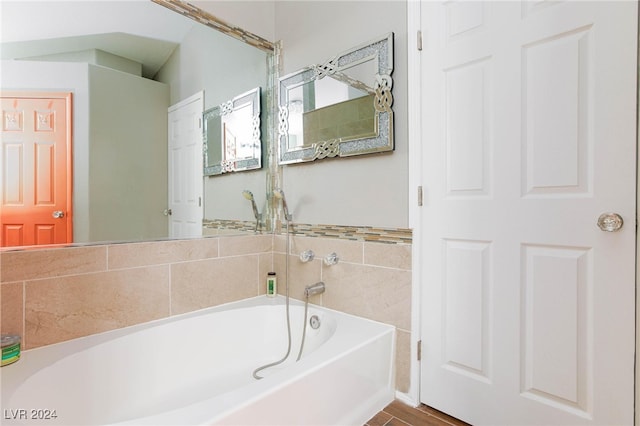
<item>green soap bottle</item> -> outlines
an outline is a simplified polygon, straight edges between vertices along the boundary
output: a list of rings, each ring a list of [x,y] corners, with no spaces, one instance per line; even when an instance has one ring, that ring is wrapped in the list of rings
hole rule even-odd
[[[21,343],[21,339],[19,335],[2,334],[1,337],[1,351],[2,353],[0,366],[4,366],[20,360]]]
[[[275,297],[277,294],[277,284],[276,273],[274,272],[269,272],[267,275],[266,289],[266,293],[267,297]]]

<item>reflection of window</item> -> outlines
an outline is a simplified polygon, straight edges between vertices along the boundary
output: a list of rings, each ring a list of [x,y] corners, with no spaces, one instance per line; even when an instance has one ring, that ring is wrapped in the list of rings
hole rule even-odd
[[[289,128],[289,144],[290,148],[298,147],[303,145],[303,119],[302,115],[304,110],[302,100],[294,100],[289,103],[288,108],[289,112],[288,116]]]
[[[241,105],[235,105],[232,113],[223,116],[223,122],[225,127],[224,142],[225,146],[232,145],[233,149],[227,148],[227,155],[226,160],[253,158],[255,149],[255,142],[253,139],[253,129],[252,125],[253,121],[253,104],[249,102]],[[226,132],[229,132],[229,140]],[[228,156],[233,154],[233,158]]]
[[[374,95],[369,95],[332,104],[303,114],[302,119],[303,136],[305,145],[333,140],[345,141],[369,137],[375,137],[377,133],[374,104]]]
[[[337,79],[327,76],[320,79],[309,82],[289,90],[288,117],[288,144],[289,148],[308,146],[314,143],[335,139],[350,140],[355,138],[376,136],[376,132],[374,120],[373,97],[366,92]],[[355,100],[367,97],[359,101]]]
[[[367,93],[352,87],[345,83],[332,78],[327,77],[320,80],[315,81],[315,108],[320,108],[340,103],[349,100],[368,95]]]
[[[224,123],[224,137],[225,155],[225,159],[229,161],[236,159],[236,137],[233,133],[229,127],[228,123]]]

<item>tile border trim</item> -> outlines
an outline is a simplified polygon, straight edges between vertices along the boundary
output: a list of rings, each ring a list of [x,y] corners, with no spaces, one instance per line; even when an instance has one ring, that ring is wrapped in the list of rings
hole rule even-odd
[[[367,242],[373,242],[391,244],[412,244],[412,230],[404,228],[386,228],[363,226],[353,226],[314,224],[304,224],[292,223],[292,235],[322,238],[334,238],[354,241]]]
[[[321,238],[332,238],[364,242],[373,242],[391,244],[412,244],[412,230],[407,228],[388,228],[364,226],[356,226],[291,223],[292,235]],[[214,219],[214,220],[204,220],[204,228],[224,230],[233,230],[251,233],[255,233],[255,222]],[[285,231],[275,232],[276,235],[281,235]]]

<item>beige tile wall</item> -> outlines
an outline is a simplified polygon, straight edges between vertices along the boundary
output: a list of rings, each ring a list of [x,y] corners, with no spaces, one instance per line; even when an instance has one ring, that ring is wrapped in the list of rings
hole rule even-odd
[[[391,244],[353,241],[329,238],[293,236],[290,243],[290,297],[304,300],[304,286],[323,280],[327,289],[324,294],[313,296],[311,302],[322,306],[393,325],[397,331],[396,372],[396,389],[402,392],[408,392],[410,383],[411,284],[411,244]],[[285,268],[286,238],[277,235],[274,246],[274,264],[278,277],[279,293],[284,294],[286,280]],[[315,254],[315,259],[306,263],[300,262],[299,255],[304,250],[312,250]],[[334,252],[338,255],[339,261],[336,265],[328,266],[323,263],[324,256]]]
[[[224,236],[193,240],[170,241],[0,252],[0,330],[4,333],[16,333],[23,336],[23,347],[27,349],[119,328],[263,294],[266,273],[273,270],[278,274],[278,291],[283,295],[285,290],[285,236],[254,235],[250,236]],[[407,393],[409,386],[411,299],[411,245],[362,242],[330,238],[296,236],[291,238],[290,273],[290,296],[302,300],[304,286],[322,280],[326,285],[326,292],[313,298],[312,303],[394,325],[398,332],[396,361],[397,369],[397,390]],[[318,257],[309,263],[299,262],[299,252],[312,249]],[[334,251],[340,258],[338,265],[325,266],[321,258]]]
[[[258,295],[261,290],[261,277],[271,268],[273,236],[260,236],[208,238],[204,239],[92,246],[82,247],[0,252],[0,330],[4,333],[16,333],[22,335],[23,347],[27,349],[128,326],[198,309]]]

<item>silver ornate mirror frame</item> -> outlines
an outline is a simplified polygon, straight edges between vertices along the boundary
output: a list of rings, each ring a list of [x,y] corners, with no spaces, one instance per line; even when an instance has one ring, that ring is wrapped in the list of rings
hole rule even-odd
[[[258,169],[262,167],[261,128],[260,86],[235,97],[231,100],[205,111],[203,115],[204,159],[204,176],[210,176],[219,175],[225,173]],[[231,123],[235,125],[246,135],[237,139],[228,137],[228,127]],[[244,154],[238,155],[238,151]]]
[[[278,91],[279,97],[279,124],[278,128],[279,150],[279,164],[287,164],[305,162],[334,157],[342,157],[390,151],[394,149],[393,129],[392,90],[393,81],[391,75],[393,71],[393,32],[382,37],[339,54],[322,65],[313,65],[283,77],[279,79]],[[344,74],[343,71],[369,61],[374,61],[376,71],[375,78],[375,87],[364,89],[374,94],[375,136],[369,137],[346,139],[341,138],[315,142],[310,145],[292,148],[289,144],[289,91],[304,84],[330,76],[354,86],[354,81]],[[362,86],[360,82],[355,83]]]

